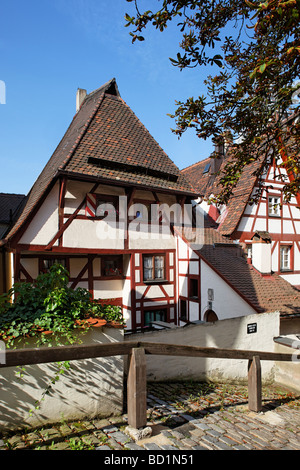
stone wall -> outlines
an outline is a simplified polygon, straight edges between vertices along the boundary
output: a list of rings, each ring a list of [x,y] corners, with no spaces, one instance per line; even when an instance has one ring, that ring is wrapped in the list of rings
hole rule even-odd
[[[116,356],[75,361],[70,362],[71,368],[63,374],[40,403],[39,409],[35,409],[36,401],[40,401],[44,392],[58,371],[56,364],[43,364],[26,366],[22,377],[18,378],[18,374],[21,370],[14,367],[0,369],[0,430],[17,429],[25,426],[36,427],[51,423],[56,423],[65,420],[78,420],[87,417],[104,417],[121,414],[123,410],[123,357]],[[116,342],[123,341],[124,337],[123,329],[106,327],[102,328],[94,328],[81,337],[83,344]],[[29,343],[26,347],[32,347]]]
[[[218,321],[214,323],[206,323],[167,330],[161,330],[140,334],[125,336],[125,340],[138,340],[148,342],[189,345],[203,347],[234,349],[257,350],[273,352],[275,347],[273,339],[279,332],[279,313],[270,313],[258,314]],[[242,383],[247,381],[248,367],[248,360],[242,360],[199,358],[147,355],[147,381],[197,380],[233,383]],[[262,378],[265,383],[272,383],[275,379],[275,365],[273,361],[262,361]]]

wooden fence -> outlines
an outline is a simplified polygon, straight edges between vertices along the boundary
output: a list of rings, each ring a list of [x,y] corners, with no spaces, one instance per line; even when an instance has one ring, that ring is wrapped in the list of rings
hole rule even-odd
[[[5,351],[5,364],[0,364],[0,368],[16,366],[20,366],[54,362],[78,360],[92,358],[125,355],[129,356],[127,383],[127,400],[128,424],[137,429],[146,426],[147,416],[146,388],[147,384],[146,373],[146,355],[197,357],[248,360],[248,406],[251,411],[259,412],[262,408],[262,390],[261,361],[293,361],[296,357],[292,354],[259,351],[206,348],[192,346],[130,341],[106,344],[70,346],[59,347],[9,350]]]

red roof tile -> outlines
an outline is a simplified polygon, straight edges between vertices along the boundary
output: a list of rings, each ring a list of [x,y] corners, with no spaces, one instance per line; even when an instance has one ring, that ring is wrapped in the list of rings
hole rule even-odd
[[[252,164],[246,165],[229,201],[227,205],[227,214],[218,229],[223,235],[231,235],[237,227],[254,188],[257,177],[255,173],[261,165],[262,161],[254,161]],[[227,160],[224,159],[218,174],[213,172],[213,167],[210,168],[209,173],[203,174],[203,170],[209,161],[214,161],[210,157],[182,170],[183,174],[189,179],[194,188],[204,196],[204,198],[209,198],[213,193],[216,197],[220,191],[219,182],[224,170]]]
[[[13,236],[26,220],[58,175],[80,176],[90,180],[95,179],[110,184],[121,183],[133,186],[138,186],[186,195],[195,196],[195,192],[190,184],[176,166],[165,153],[121,98],[115,80],[113,79],[87,96],[52,156],[36,181],[28,195],[26,206],[18,220],[8,235],[8,239]]]

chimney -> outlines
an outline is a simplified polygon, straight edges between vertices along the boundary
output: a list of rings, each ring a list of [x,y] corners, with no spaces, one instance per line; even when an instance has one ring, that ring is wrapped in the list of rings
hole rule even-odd
[[[215,156],[212,159],[212,166],[211,164],[212,169],[211,174],[216,174],[219,170],[224,159],[225,148],[224,144],[224,140],[222,137],[218,137],[220,138],[214,140],[214,152]]]
[[[252,238],[252,263],[253,267],[257,269],[261,274],[266,275],[270,275],[272,270],[272,263],[271,250],[272,244],[271,246],[272,239],[268,232],[256,231]]]
[[[87,95],[87,91],[84,89],[82,89],[78,88],[76,96],[76,112],[78,112],[81,106]]]

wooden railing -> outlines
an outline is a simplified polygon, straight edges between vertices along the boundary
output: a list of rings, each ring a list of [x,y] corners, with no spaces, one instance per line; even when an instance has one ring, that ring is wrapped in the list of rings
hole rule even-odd
[[[164,355],[171,356],[212,358],[248,360],[248,406],[251,411],[259,412],[262,408],[262,390],[261,361],[293,361],[295,358],[294,354],[263,352],[265,351],[237,350],[213,348],[207,348],[192,346],[130,341],[105,344],[84,345],[44,348],[9,350],[5,351],[5,364],[0,364],[0,368],[16,366],[20,366],[54,362],[78,360],[92,358],[125,355],[129,356],[127,383],[127,401],[128,425],[138,429],[147,425],[147,415],[146,388],[147,384],[146,363],[146,355]]]

